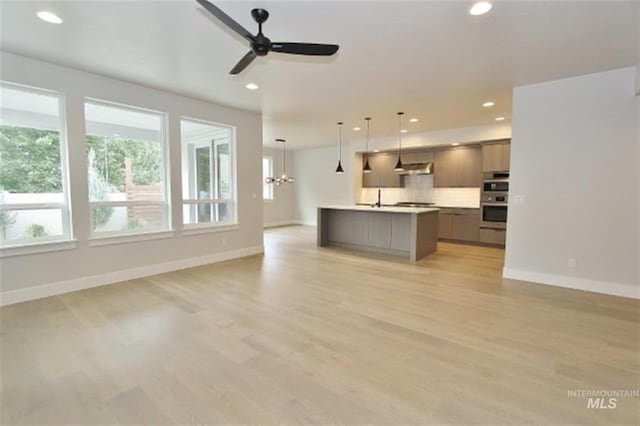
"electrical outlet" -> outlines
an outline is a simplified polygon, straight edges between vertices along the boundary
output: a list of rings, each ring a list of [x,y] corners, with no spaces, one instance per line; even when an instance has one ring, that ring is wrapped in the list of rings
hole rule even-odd
[[[227,239],[228,238],[224,237],[222,239],[222,246],[225,247],[227,246]]]
[[[577,265],[577,259],[575,258],[569,258],[567,262],[567,266],[570,268],[575,268]]]
[[[253,192],[252,194],[252,198],[255,199],[257,198],[257,193]]]

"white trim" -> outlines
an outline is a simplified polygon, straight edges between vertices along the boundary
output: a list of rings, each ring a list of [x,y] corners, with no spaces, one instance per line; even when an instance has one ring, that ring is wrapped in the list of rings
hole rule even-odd
[[[107,207],[146,207],[148,206],[163,207],[167,204],[163,201],[135,201],[137,200],[126,201],[90,201],[89,203],[92,210],[96,208]]]
[[[130,234],[106,235],[102,236],[93,236],[88,240],[90,247],[129,243],[143,241],[162,239],[171,238],[175,236],[175,231],[152,231],[148,232],[145,232]]]
[[[140,278],[153,275],[234,259],[264,253],[264,246],[255,246],[198,257],[185,259],[102,274],[46,284],[22,289],[0,292],[0,306],[4,306],[27,301],[91,288]]]
[[[265,228],[283,227],[284,226],[298,225],[300,223],[294,220],[279,220],[281,221],[277,221],[265,222],[263,226]]]
[[[632,285],[594,280],[576,277],[534,272],[504,267],[503,270],[503,277],[505,278],[531,282],[541,284],[606,294],[636,299],[640,299],[640,287]]]
[[[182,235],[188,236],[201,234],[205,233],[220,232],[233,231],[241,229],[238,223],[234,223],[232,224],[220,225],[198,224],[189,225],[185,225],[182,231]]]
[[[77,240],[65,240],[63,241],[57,241],[41,242],[10,246],[6,246],[0,247],[0,258],[48,252],[75,249],[77,246]]]

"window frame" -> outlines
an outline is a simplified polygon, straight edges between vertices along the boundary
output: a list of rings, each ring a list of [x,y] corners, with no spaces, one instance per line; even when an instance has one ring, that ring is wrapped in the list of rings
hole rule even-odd
[[[0,257],[7,255],[12,248],[22,252],[21,248],[33,247],[35,252],[39,251],[37,247],[46,245],[50,246],[56,243],[70,243],[74,242],[70,187],[67,129],[66,110],[66,98],[64,93],[48,89],[21,84],[0,79],[0,87],[40,95],[56,97],[58,106],[59,136],[60,164],[62,193],[63,202],[29,203],[14,203],[0,204],[0,210],[11,211],[38,210],[60,210],[61,216],[62,235],[49,236],[34,238],[22,238],[8,242],[4,241],[0,242]]]
[[[181,196],[182,228],[187,235],[214,230],[237,229],[239,224],[238,211],[237,182],[237,137],[237,128],[233,125],[181,115],[179,119],[180,127],[180,150],[181,154],[180,163],[184,162],[183,151],[186,147],[187,155],[186,163],[189,167],[186,173],[189,180],[189,185],[194,184],[197,188],[197,173],[194,167],[197,163],[195,149],[206,146],[210,146],[210,181],[215,181],[213,175],[215,171],[212,166],[215,161],[215,144],[208,144],[204,143],[196,144],[188,143],[183,140],[182,127],[183,121],[215,127],[220,127],[228,129],[230,133],[229,141],[230,173],[231,198],[217,198],[201,199],[185,198],[191,194],[184,194],[184,184],[180,184]],[[233,215],[230,221],[219,222],[185,223],[184,207],[194,205],[207,205],[216,206],[220,204],[225,204],[231,207]],[[185,174],[184,169],[181,174],[182,179]],[[190,145],[194,145],[192,154]]]
[[[262,156],[263,162],[262,161],[263,168],[262,179],[263,191],[263,201],[269,202],[274,201],[275,197],[275,192],[273,184],[269,184],[265,182],[264,162],[266,159],[269,165],[268,176],[274,176],[274,172],[275,162],[273,156]],[[264,189],[268,187],[268,197],[264,197]]]
[[[88,103],[135,112],[157,115],[161,119],[160,134],[160,146],[162,186],[163,201],[92,201],[87,197],[89,212],[89,237],[90,245],[103,244],[98,241],[122,240],[131,241],[144,240],[155,234],[161,235],[173,233],[172,220],[170,159],[169,154],[169,114],[165,112],[92,97],[84,97],[83,107],[85,144],[85,157],[88,156],[86,142],[88,134],[87,129],[86,107]],[[119,230],[115,231],[95,232],[93,225],[93,209],[101,207],[135,207],[138,206],[156,206],[162,208],[163,226],[158,228],[144,229]]]

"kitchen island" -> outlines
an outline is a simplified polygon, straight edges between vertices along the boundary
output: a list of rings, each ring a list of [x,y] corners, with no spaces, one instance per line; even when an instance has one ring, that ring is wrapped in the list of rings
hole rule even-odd
[[[436,251],[438,234],[438,208],[388,207],[357,206],[328,206],[318,207],[318,213],[317,242],[318,246],[336,246],[350,249],[387,254],[404,257],[414,262]]]

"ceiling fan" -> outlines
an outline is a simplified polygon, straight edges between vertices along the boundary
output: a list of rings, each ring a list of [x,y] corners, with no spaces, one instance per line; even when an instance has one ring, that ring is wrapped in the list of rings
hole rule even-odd
[[[262,32],[262,24],[269,18],[269,13],[264,9],[253,9],[250,14],[258,24],[258,33],[254,36],[247,30],[216,6],[206,0],[195,0],[203,7],[227,26],[241,36],[249,41],[251,49],[233,68],[229,73],[233,75],[238,74],[244,70],[257,56],[265,56],[271,51],[281,53],[301,55],[320,56],[328,56],[332,55],[338,51],[339,46],[332,44],[304,43],[278,42],[271,42]]]

